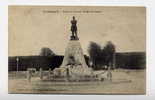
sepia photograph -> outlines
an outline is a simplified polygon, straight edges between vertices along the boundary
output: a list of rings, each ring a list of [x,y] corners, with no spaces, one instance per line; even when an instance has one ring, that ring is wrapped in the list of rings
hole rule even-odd
[[[82,94],[111,95],[115,94],[134,95],[146,95],[146,68],[147,70],[146,61],[146,8],[143,6],[39,6],[9,5],[8,8],[8,93],[13,94]]]

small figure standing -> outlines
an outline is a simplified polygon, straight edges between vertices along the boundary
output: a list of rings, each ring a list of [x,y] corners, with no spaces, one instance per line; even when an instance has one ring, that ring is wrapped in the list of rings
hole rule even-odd
[[[42,80],[43,78],[43,71],[41,67],[39,70],[40,79]]]
[[[67,77],[71,76],[69,74],[69,68],[66,68],[66,73]]]
[[[29,82],[31,82],[32,72],[32,71],[28,69],[27,72],[27,78]]]
[[[108,67],[107,79],[108,78],[111,82],[112,80],[112,78],[111,67]]]
[[[78,39],[77,32],[77,24],[76,26],[77,22],[77,21],[73,15],[73,19],[71,21],[71,25],[72,23],[71,27],[72,37],[75,37],[73,38]]]
[[[51,68],[49,68],[48,77],[49,81],[50,80],[51,72]]]
[[[69,68],[66,68],[66,76],[67,80],[65,81],[69,81],[69,76],[70,78],[69,72]]]

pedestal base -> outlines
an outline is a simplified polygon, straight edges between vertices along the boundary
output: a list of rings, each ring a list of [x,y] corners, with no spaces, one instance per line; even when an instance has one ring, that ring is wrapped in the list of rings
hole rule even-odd
[[[70,36],[70,40],[78,40],[80,39],[76,36]]]

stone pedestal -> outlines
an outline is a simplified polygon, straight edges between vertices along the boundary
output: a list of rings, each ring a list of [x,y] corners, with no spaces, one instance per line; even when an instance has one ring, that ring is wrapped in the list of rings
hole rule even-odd
[[[70,36],[70,40],[78,40],[80,39],[76,36]]]
[[[64,58],[62,63],[60,67],[60,68],[55,69],[55,71],[60,72],[61,72],[61,75],[65,76],[69,76],[68,75],[72,77],[72,76],[75,77],[90,76],[92,73],[92,69],[87,66],[84,56],[83,51],[81,47],[80,42],[77,40],[70,40],[67,47],[66,48]]]

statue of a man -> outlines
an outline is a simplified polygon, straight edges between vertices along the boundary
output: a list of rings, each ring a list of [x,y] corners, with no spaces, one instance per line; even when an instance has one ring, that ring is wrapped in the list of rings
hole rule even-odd
[[[77,22],[77,21],[73,15],[73,19],[71,21],[71,25],[72,23],[71,28],[72,36],[76,38],[77,38],[77,24],[76,26]]]

